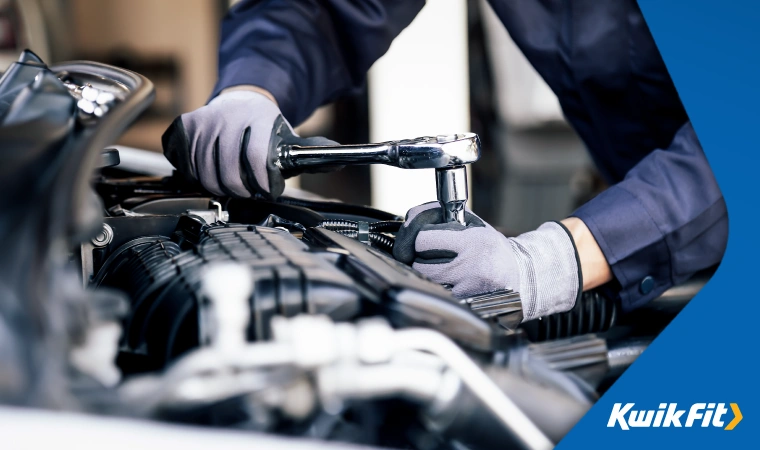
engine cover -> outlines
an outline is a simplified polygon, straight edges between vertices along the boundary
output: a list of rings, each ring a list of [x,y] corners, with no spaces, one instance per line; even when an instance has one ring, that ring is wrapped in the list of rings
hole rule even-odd
[[[159,368],[189,350],[205,344],[213,334],[214,320],[200,289],[202,273],[209,263],[220,261],[234,261],[252,267],[255,279],[250,302],[250,322],[248,336],[251,341],[268,339],[271,335],[269,325],[272,315],[290,317],[303,313],[328,315],[334,320],[344,320],[355,316],[359,309],[359,296],[351,279],[319,255],[310,252],[306,245],[286,231],[251,225],[206,225],[190,216],[182,216],[173,237],[149,236],[134,239],[122,245],[106,260],[94,281],[95,285],[117,289],[126,292],[132,303],[130,315],[125,322],[121,359],[127,358],[133,371]]]

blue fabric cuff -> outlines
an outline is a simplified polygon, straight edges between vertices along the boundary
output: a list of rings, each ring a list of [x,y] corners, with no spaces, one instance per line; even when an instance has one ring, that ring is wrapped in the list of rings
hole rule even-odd
[[[621,286],[620,299],[624,311],[635,309],[661,294],[672,286],[670,252],[664,235],[641,202],[632,194],[619,186],[612,186],[592,200],[575,211],[571,216],[582,220],[594,236],[610,266],[615,278]]]
[[[289,74],[278,65],[265,57],[258,55],[252,55],[237,59],[220,68],[218,80],[209,101],[216,97],[221,91],[227,88],[242,85],[254,85],[267,90],[274,96],[283,115],[293,127],[297,126],[295,121],[306,119],[298,117],[297,107],[292,100],[296,98],[295,89]]]

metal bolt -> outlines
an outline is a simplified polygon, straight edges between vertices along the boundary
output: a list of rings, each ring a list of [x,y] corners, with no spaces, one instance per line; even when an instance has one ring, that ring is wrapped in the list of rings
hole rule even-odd
[[[106,246],[112,242],[114,234],[112,228],[108,224],[104,224],[102,229],[96,236],[92,238],[91,242],[92,242],[94,246],[101,248]]]

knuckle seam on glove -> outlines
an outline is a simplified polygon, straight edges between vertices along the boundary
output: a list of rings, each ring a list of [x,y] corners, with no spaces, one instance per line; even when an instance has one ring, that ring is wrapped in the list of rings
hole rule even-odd
[[[220,146],[220,138],[221,137],[217,136],[213,148],[213,154],[215,165],[215,171],[218,185],[222,192],[227,196],[231,197],[235,197],[234,193],[225,185],[222,174],[221,169],[222,171],[221,151]]]
[[[239,175],[244,188],[249,192],[251,196],[255,195],[259,190],[257,185],[252,185],[250,181],[246,165],[247,161],[247,155],[246,151],[250,141],[251,127],[247,125],[242,134],[240,140],[238,156],[239,160]],[[255,177],[254,182],[255,184]]]
[[[247,154],[250,137],[250,131],[248,137],[248,138],[245,142],[245,146],[241,145],[240,150],[240,156],[239,158],[240,162],[241,178],[244,184],[253,196],[257,193],[264,195],[266,197],[267,192],[263,190],[259,184],[252,166]]]

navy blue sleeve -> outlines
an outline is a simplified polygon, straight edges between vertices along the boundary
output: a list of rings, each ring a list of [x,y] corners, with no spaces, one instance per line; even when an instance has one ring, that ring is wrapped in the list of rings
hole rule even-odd
[[[307,118],[316,108],[363,86],[367,72],[373,63],[387,52],[393,40],[413,19],[425,4],[425,0],[243,0],[232,8],[223,22],[219,58],[219,76],[212,98],[225,88],[249,83],[266,89],[274,95],[284,116],[295,126]]]
[[[584,221],[596,239],[622,288],[620,295],[624,309],[628,310],[642,305],[674,285],[683,282],[696,272],[718,264],[722,258],[727,244],[728,224],[726,205],[691,123],[687,122],[677,133],[669,148],[656,150],[639,162],[621,182],[611,187],[572,214]]]

